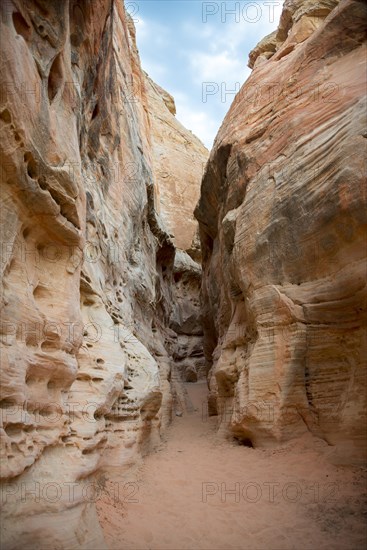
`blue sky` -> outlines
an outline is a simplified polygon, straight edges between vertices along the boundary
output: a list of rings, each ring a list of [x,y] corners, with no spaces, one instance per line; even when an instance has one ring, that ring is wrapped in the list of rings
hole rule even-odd
[[[277,28],[283,0],[229,1],[173,0],[125,0],[126,9],[134,19],[137,30],[137,40],[143,68],[154,80],[174,96],[177,110],[177,117],[183,124],[200,138],[209,149],[225,115],[234,97],[234,92],[239,89],[250,73],[247,63],[250,50],[265,36]]]

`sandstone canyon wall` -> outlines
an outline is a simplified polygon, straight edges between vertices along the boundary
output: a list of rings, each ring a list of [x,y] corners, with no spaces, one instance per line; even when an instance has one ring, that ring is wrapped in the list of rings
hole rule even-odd
[[[178,251],[175,256],[173,271],[174,278],[172,287],[174,310],[171,316],[170,327],[177,335],[172,351],[177,374],[182,379],[193,382],[206,375],[205,363],[203,351],[203,335],[200,302],[201,272],[201,255],[197,221],[194,219],[193,208],[199,198],[201,181],[208,156],[208,152],[199,140],[184,128],[175,117],[175,100],[146,75],[148,103],[151,125],[153,164],[157,193],[157,208]]]
[[[27,1],[1,1],[1,52],[2,74],[0,96],[2,274],[1,373],[1,410],[2,548],[104,548],[104,542],[95,512],[95,501],[104,478],[118,480],[156,443],[170,420],[175,390],[171,391],[175,355],[182,345],[176,332],[188,333],[186,348],[194,348],[201,334],[198,296],[200,269],[187,253],[198,256],[195,221],[186,215],[198,197],[202,167],[208,152],[195,137],[175,120],[172,98],[146,76],[140,66],[133,24],[126,16],[122,2],[111,0]],[[186,312],[174,274],[186,273],[192,287],[191,310]],[[157,125],[161,118],[170,130],[160,134]],[[181,204],[181,218],[174,219],[176,205]],[[184,322],[192,316],[192,325],[187,329]],[[175,261],[175,245],[182,248]]]
[[[219,415],[223,432],[247,445],[271,446],[309,432],[335,447],[335,460],[350,462],[363,460],[366,449],[366,184],[365,178],[366,130],[365,126],[366,4],[359,0],[286,0],[278,30],[263,40],[250,54],[251,75],[234,100],[215,141],[202,183],[201,197],[195,213],[200,225],[203,261],[202,291],[205,352],[210,384],[209,413]]]

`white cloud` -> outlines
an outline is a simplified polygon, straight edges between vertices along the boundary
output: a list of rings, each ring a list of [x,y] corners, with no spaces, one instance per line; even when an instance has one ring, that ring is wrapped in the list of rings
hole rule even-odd
[[[144,20],[140,17],[138,18],[140,19],[135,20],[135,25],[137,33],[137,37],[139,41],[144,41],[149,33],[149,28]]]
[[[225,82],[229,85],[238,82],[243,83],[247,73],[245,64],[241,60],[234,57],[228,50],[225,50],[220,53],[213,54],[207,53],[197,53],[190,61],[191,66],[193,71],[193,75],[196,82],[213,82],[220,83]]]
[[[177,114],[177,118],[185,127],[193,132],[204,144],[210,150],[213,144],[214,138],[218,130],[218,124],[216,120],[212,118],[208,112],[203,110],[202,111],[196,110],[190,106],[186,106],[176,101]]]
[[[282,8],[283,0],[272,2],[259,3],[252,2],[248,4],[248,11],[240,11],[241,16],[236,23],[235,17],[227,16],[226,22],[221,23],[221,13],[217,14],[218,18],[216,25],[208,19],[208,23],[203,31],[197,24],[196,33],[201,32],[205,39],[203,46],[200,50],[190,50],[186,52],[196,81],[208,81],[234,83],[239,81],[243,83],[250,73],[247,67],[249,51],[254,48],[261,39],[275,29],[279,20]],[[238,3],[242,9],[246,8],[246,4]],[[193,27],[190,32],[194,32]]]
[[[237,2],[233,2],[232,9],[236,4],[236,14],[228,12],[231,8],[230,3],[223,2],[217,12],[211,16],[208,16],[206,22],[197,23],[196,30],[200,32],[199,25],[207,27],[204,32],[207,36],[213,35],[214,29],[215,44],[226,45],[238,45],[245,40],[247,42],[254,38],[258,40],[275,29],[279,21],[283,6],[284,0],[270,0],[272,1]],[[255,46],[254,42],[251,47]],[[210,32],[208,28],[212,29]]]
[[[170,30],[165,26],[155,21],[148,20],[142,19],[140,15],[135,24],[137,32],[137,43],[143,45],[143,44],[148,45],[153,52],[163,47],[167,47],[170,42]]]
[[[233,91],[239,89],[251,72],[247,65],[249,53],[264,36],[276,29],[282,9],[283,0],[247,2],[243,0],[239,3],[241,7],[240,17],[236,19],[228,13],[223,22],[222,6],[230,8],[236,2],[218,2],[218,13],[207,17],[207,23],[203,22],[200,12],[188,8],[187,15],[182,17],[179,23],[163,26],[158,11],[156,17],[151,14],[149,20],[140,18],[137,27],[138,46],[141,50],[143,67],[153,79],[168,89],[175,97],[178,119],[210,148],[214,138],[235,95]],[[211,93],[207,85],[202,83],[215,83]]]
[[[151,53],[157,53],[160,48],[164,48],[168,42],[168,33],[166,28],[155,22],[145,20],[139,14],[139,17],[135,22],[137,33],[137,41],[138,49],[141,50],[140,54],[143,68],[153,79],[158,81],[166,75],[169,69],[169,64],[165,64],[157,62],[159,55],[154,55],[155,59],[151,58]],[[149,51],[149,54],[142,55],[142,52],[146,52]]]
[[[152,60],[148,58],[145,58],[144,61],[142,68],[149,76],[159,84],[159,79],[164,77],[167,73],[167,66],[157,63]]]

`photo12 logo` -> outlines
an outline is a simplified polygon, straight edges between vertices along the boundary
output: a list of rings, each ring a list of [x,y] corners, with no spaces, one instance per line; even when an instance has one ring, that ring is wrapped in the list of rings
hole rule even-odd
[[[219,96],[223,104],[233,100],[236,95],[240,93],[240,99],[245,102],[248,107],[257,108],[263,105],[269,105],[283,101],[290,103],[294,101],[298,101],[302,95],[311,102],[317,102],[323,104],[332,104],[338,101],[337,97],[340,92],[340,86],[336,83],[331,81],[322,83],[314,82],[310,88],[304,89],[295,82],[289,86],[287,82],[272,82],[264,84],[253,84],[247,83],[241,89],[241,83],[237,81],[232,83],[224,82],[207,81],[202,83],[202,102],[207,104],[211,97]]]
[[[132,504],[140,502],[137,497],[139,490],[139,485],[135,482],[107,482],[103,477],[96,481],[52,482],[42,483],[38,482],[34,482],[6,483],[1,486],[1,504],[4,505],[8,503],[25,503],[31,501],[37,503],[54,504],[60,502],[61,500],[65,503],[73,504],[80,502],[95,503],[106,496],[115,503],[127,503]]]
[[[223,482],[206,481],[202,483],[202,502],[205,503],[216,501],[223,503],[229,502],[238,504],[242,502],[251,503],[257,503],[261,500],[271,503],[278,503],[283,500],[288,503],[296,503],[300,501],[311,503],[317,503],[336,502],[340,489],[338,482],[319,483],[319,482],[302,483],[291,481],[285,483],[281,483],[277,481],[268,481],[260,482],[254,481],[229,483]]]
[[[135,24],[139,23],[139,19],[137,17],[138,12],[139,14],[140,8],[139,3],[137,2],[130,2],[130,1],[125,3],[125,9],[127,14],[129,15],[133,22]]]
[[[250,23],[257,23],[261,21],[271,23],[276,22],[277,17],[276,10],[282,7],[282,2],[278,1],[270,1],[267,0],[259,2],[248,1],[236,2],[202,2],[202,22],[207,23],[215,18],[219,19],[221,23],[239,23],[243,22]]]
[[[221,100],[222,104],[228,101],[229,97],[231,102],[235,96],[239,93],[241,86],[240,82],[236,82],[232,85],[229,85],[225,82],[218,83],[216,82],[202,82],[202,103],[208,103],[208,97],[220,95]]]

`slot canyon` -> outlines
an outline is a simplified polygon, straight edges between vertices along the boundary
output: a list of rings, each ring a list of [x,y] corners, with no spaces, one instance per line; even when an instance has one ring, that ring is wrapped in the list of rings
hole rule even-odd
[[[366,164],[366,39],[367,5],[361,0],[285,0],[276,29],[253,46],[248,62],[252,72],[234,98],[210,150],[177,119],[175,99],[145,72],[140,60],[135,24],[122,0],[1,0],[0,160],[1,168],[1,419],[1,550],[232,550],[362,550],[367,545],[367,440],[366,235],[367,207]]]

